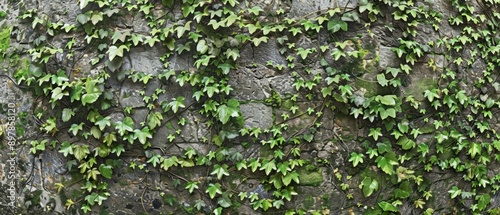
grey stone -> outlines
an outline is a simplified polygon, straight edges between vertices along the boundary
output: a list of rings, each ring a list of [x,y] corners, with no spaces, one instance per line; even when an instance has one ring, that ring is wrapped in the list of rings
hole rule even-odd
[[[273,116],[272,118],[273,111],[272,113],[272,108],[261,103],[250,103],[246,104],[241,104],[240,107],[241,114],[242,114],[245,120],[245,127],[255,127],[263,129],[267,129],[267,128],[271,127]]]
[[[141,96],[138,92],[132,91],[122,91],[123,93],[122,92],[121,106],[125,107],[129,107],[134,108],[143,107],[146,105],[144,101],[143,100],[143,96]]]
[[[243,64],[254,63],[265,65],[269,62],[271,62],[276,65],[276,64],[283,65],[287,65],[286,59],[280,54],[278,45],[277,44],[276,39],[270,37],[267,43],[261,43],[258,47],[254,47],[253,44],[251,46],[250,44],[246,46],[241,50],[240,55],[239,62]]]
[[[325,10],[331,8],[343,8],[347,7],[348,8],[352,8],[356,6],[358,1],[354,0],[351,1],[347,0],[316,0],[312,1],[302,0],[296,0],[292,2],[290,14],[293,17],[299,17],[321,10]]]
[[[392,50],[391,52],[392,47],[389,47],[381,45],[379,48],[379,64],[381,68],[393,67],[394,68],[399,68],[399,61],[397,55]]]
[[[243,67],[238,69],[235,73],[231,75],[231,80],[230,78],[229,83],[234,89],[230,95],[236,97],[237,99],[246,101],[251,100],[263,100],[270,96],[271,90],[269,86],[269,81],[264,78],[260,78],[259,70]]]
[[[166,50],[164,48],[160,48],[157,46],[150,47],[148,46],[144,46],[142,47],[130,48],[129,56],[131,60],[131,70],[138,72],[143,72],[147,74],[156,75],[160,74],[163,70],[163,64],[160,59],[160,58]]]

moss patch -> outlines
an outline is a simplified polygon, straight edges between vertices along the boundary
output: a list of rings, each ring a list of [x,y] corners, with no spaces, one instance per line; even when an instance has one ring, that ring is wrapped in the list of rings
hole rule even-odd
[[[299,175],[299,179],[300,183],[299,184],[303,186],[317,186],[323,182],[323,177],[321,173],[321,170],[315,171],[300,170],[298,171]]]

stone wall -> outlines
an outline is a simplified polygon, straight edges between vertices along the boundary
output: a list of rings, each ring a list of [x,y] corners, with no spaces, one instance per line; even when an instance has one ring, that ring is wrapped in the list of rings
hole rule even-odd
[[[299,181],[295,187],[296,195],[280,209],[254,210],[248,200],[240,202],[241,206],[236,209],[228,210],[227,214],[281,214],[292,209],[325,214],[359,214],[377,207],[401,186],[372,173],[383,174],[374,161],[369,161],[366,154],[364,164],[355,168],[349,160],[353,152],[363,153],[366,143],[379,148],[379,143],[371,139],[372,120],[353,117],[351,108],[361,107],[366,99],[379,95],[395,94],[405,99],[409,94],[423,106],[432,107],[424,92],[443,84],[442,74],[450,60],[437,48],[419,57],[412,67],[411,75],[405,76],[403,84],[395,90],[381,87],[377,78],[390,67],[398,67],[404,60],[393,50],[401,45],[399,39],[404,37],[404,22],[393,19],[394,10],[382,7],[383,14],[377,14],[378,20],[370,23],[368,14],[359,12],[366,1],[315,0],[311,1],[296,0],[292,1],[251,1],[251,5],[259,6],[272,16],[273,11],[283,8],[287,18],[300,18],[333,8],[352,11],[358,17],[349,22],[349,30],[331,34],[325,28],[313,35],[301,35],[289,40],[298,48],[327,47],[322,62],[319,50],[302,61],[298,55],[293,62],[295,67],[291,69],[278,34],[270,35],[268,41],[257,46],[248,43],[240,48],[236,67],[229,72],[228,84],[234,89],[226,96],[239,101],[239,112],[244,120],[242,128],[268,130],[280,125],[288,125],[282,137],[290,139],[302,134],[299,159],[307,160],[307,165],[297,170]],[[146,85],[128,78],[131,71],[155,77],[167,70],[178,71],[195,71],[191,53],[173,53],[167,66],[160,60],[169,49],[159,43],[152,47],[145,45],[131,48],[119,62],[102,60],[95,64],[90,63],[99,53],[85,47],[85,34],[73,33],[46,38],[53,46],[62,46],[74,37],[76,49],[71,63],[66,57],[69,53],[64,52],[55,55],[54,60],[39,68],[36,64],[25,64],[28,70],[56,71],[66,65],[71,65],[73,79],[94,76],[104,70],[110,74],[104,89],[112,99],[112,108],[107,112],[111,125],[130,117],[134,123],[134,129],[142,129],[140,122],[146,122],[152,111],[144,100],[144,95],[153,95],[157,89],[166,90],[157,101],[169,101],[183,96],[185,107],[178,114],[167,116],[149,140],[150,146],[145,150],[141,144],[129,144],[124,140],[125,152],[117,159],[111,159],[121,168],[114,168],[112,179],[101,179],[108,184],[109,198],[92,208],[92,214],[191,214],[197,212],[188,210],[200,201],[206,202],[198,213],[211,213],[217,205],[204,191],[189,193],[184,184],[194,180],[202,184],[215,181],[212,169],[203,165],[195,165],[189,168],[172,168],[166,171],[147,163],[153,154],[182,157],[186,150],[194,149],[199,155],[206,155],[218,147],[211,143],[215,129],[211,126],[212,120],[199,112],[202,104],[192,97],[193,89],[189,84],[180,86],[175,79],[152,79]],[[52,134],[40,130],[48,118],[35,114],[51,108],[50,103],[41,96],[35,96],[26,85],[15,85],[9,78],[15,75],[13,66],[21,63],[4,61],[1,76],[2,119],[4,140],[0,157],[2,195],[9,196],[10,176],[16,177],[17,213],[68,214],[83,213],[79,208],[65,206],[66,202],[83,186],[82,179],[73,173],[77,166],[68,166],[69,158],[58,152],[60,143],[66,141],[92,145],[66,131]],[[63,23],[79,25],[76,17],[89,9],[81,9],[76,1],[30,1],[15,2],[0,0],[0,11],[6,11],[8,16],[0,22],[0,26],[11,26],[10,48],[7,53],[16,54],[21,59],[32,59],[28,51],[40,36],[39,31],[31,28],[32,23],[21,20],[17,17],[35,8],[34,16],[45,16]],[[420,162],[413,160],[400,166],[417,171],[432,194],[426,201],[425,208],[431,208],[439,214],[469,213],[468,207],[474,200],[469,199],[458,205],[448,191],[463,180],[462,174],[440,168],[438,163],[425,172]],[[354,78],[351,83],[353,95],[348,98],[351,106],[342,105],[341,99],[328,103],[318,88],[299,90],[294,85],[299,76],[310,80],[317,74],[324,81],[328,76],[324,63]],[[461,26],[451,26],[447,19],[456,12],[450,1],[417,1],[415,6],[443,13],[438,32],[429,25],[420,24],[415,28],[419,35],[412,37],[420,44],[427,44],[460,34]],[[272,196],[272,190],[263,171],[252,172],[248,169],[221,181],[222,185],[237,192],[258,193],[261,198]],[[267,137],[238,136],[225,139],[227,156],[241,156],[246,159],[272,157],[274,151],[260,141],[266,141]],[[421,133],[414,138],[416,143],[434,144],[436,129],[432,126],[434,112],[431,107],[426,114],[415,113],[413,118],[403,121],[419,128]],[[152,31],[144,17],[127,14],[116,20],[115,27],[123,32],[143,33]],[[458,74],[468,94],[488,95],[497,102],[498,88],[478,92],[474,73]],[[414,201],[420,198],[416,187],[412,187],[411,201],[405,198],[398,204],[400,214],[422,214],[425,210],[414,205]],[[360,50],[368,53],[361,58],[335,58],[332,52],[339,47],[333,41],[343,41],[339,38],[350,39],[344,50]],[[9,108],[16,110],[17,143],[12,149],[8,144]],[[379,186],[374,195],[367,197],[360,185],[366,177],[377,178]],[[52,139],[55,143],[46,143],[46,149],[36,153],[30,153],[32,140]],[[479,60],[472,64],[455,70],[479,71],[486,66]],[[8,199],[1,197],[1,214],[13,213],[14,208],[7,205]],[[10,157],[15,152],[15,174],[9,175]],[[495,131],[498,126],[497,114],[488,123]],[[499,204],[496,197],[492,197],[488,207],[493,208]],[[59,131],[68,130],[70,123],[66,123]],[[306,113],[310,110],[320,111],[321,115]],[[176,7],[172,16],[182,16]],[[113,109],[127,107],[130,113]],[[177,135],[174,140],[168,142],[169,134]],[[482,13],[480,7],[476,5],[476,14]],[[161,13],[158,5],[152,13]],[[492,179],[497,168],[490,169]],[[65,188],[57,190],[61,182]],[[429,153],[436,153],[434,147]]]

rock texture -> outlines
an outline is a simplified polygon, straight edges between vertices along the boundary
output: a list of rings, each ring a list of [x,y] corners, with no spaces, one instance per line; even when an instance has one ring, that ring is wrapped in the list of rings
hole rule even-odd
[[[0,151],[0,214],[77,214],[76,209],[66,209],[62,199],[72,194],[58,192],[57,183],[62,181],[69,182],[65,189],[79,189],[78,179],[72,177],[65,157],[56,151],[47,151],[35,156],[29,152],[30,148],[29,141],[42,138],[38,128],[42,123],[33,114],[37,108],[46,108],[46,104],[33,97],[6,77],[0,75],[0,118],[4,130],[9,128],[9,110],[16,111],[15,127],[18,131],[17,142],[12,148],[4,138]],[[192,179],[206,180],[206,170],[194,169],[187,173],[176,170],[167,173],[147,166],[148,172],[130,168],[131,163],[142,163],[151,151],[173,156],[191,148],[202,154],[207,154],[211,146],[204,143],[211,133],[206,126],[206,120],[198,112],[188,109],[179,116],[191,123],[181,128],[178,124],[181,118],[160,126],[151,141],[152,147],[145,152],[140,146],[128,146],[121,164],[122,168],[114,172],[113,179],[107,181],[111,195],[103,204],[95,208],[93,214],[163,214],[167,213],[176,214],[188,213],[173,203],[189,206],[204,196],[196,194],[189,194],[179,183],[177,175],[186,174]],[[286,206],[290,208],[305,208],[309,210],[323,210],[323,214],[361,214],[366,208],[358,208],[351,199],[362,200],[364,205],[376,204],[375,200],[364,198],[362,192],[356,188],[363,179],[365,173],[349,168],[349,154],[360,149],[362,143],[357,141],[357,136],[366,136],[368,131],[359,121],[348,117],[349,112],[324,110],[319,132],[314,133],[316,142],[308,144],[302,148],[303,158],[323,159],[328,165],[300,172],[299,194]],[[239,100],[245,127],[265,129],[285,121],[283,117],[290,113],[291,104],[279,98],[288,98],[296,93],[290,68],[279,70],[268,65],[287,65],[287,59],[280,54],[280,46],[274,37],[258,48],[247,46],[242,50],[237,69],[230,72],[229,84],[234,89],[229,96]],[[169,92],[159,99],[169,101],[180,96],[186,97],[186,104],[193,103],[189,87],[179,87],[173,80],[150,82],[146,88],[124,79],[123,70],[159,75],[165,68],[159,59],[164,51],[160,46],[132,49],[112,74],[116,75],[113,85],[107,89],[121,106],[131,108],[134,123],[145,122],[149,111],[141,94],[151,94],[157,89],[165,89]],[[360,41],[354,41],[350,46],[360,45],[378,54],[378,59],[369,56],[362,59],[359,65],[352,62],[334,63],[358,78],[353,86],[361,99],[381,92],[376,85],[377,75],[386,68],[399,66],[400,60],[391,49],[396,47],[399,33],[390,33],[378,25],[371,25],[371,36],[364,30],[349,32],[362,35]],[[45,15],[65,23],[76,23],[74,18],[82,12],[75,2],[54,0],[42,1],[24,1],[23,5],[5,0],[0,0],[0,10],[9,12],[9,18],[0,21],[0,26],[13,26],[12,51],[28,56],[24,47],[36,37],[33,33],[22,27],[30,23],[17,23],[16,18],[20,10],[37,9],[39,15]],[[330,0],[261,1],[261,3],[270,7],[286,7],[290,17],[299,17],[332,7],[352,8],[358,6],[358,1]],[[436,191],[428,204],[441,214],[460,213],[454,210],[448,194],[449,182],[462,180],[436,169],[428,173],[430,188]],[[437,84],[440,75],[424,64],[416,64],[413,73],[399,93],[415,95],[415,100],[424,101],[424,91]],[[264,197],[270,195],[260,181],[252,181],[250,173],[245,181],[236,178],[228,185]],[[290,125],[285,136],[313,127],[316,117],[300,112],[298,117],[288,120]],[[174,70],[189,70],[193,63],[183,55],[176,55],[167,68]],[[138,17],[129,17],[121,21],[137,32],[148,32],[150,27]],[[254,146],[247,148],[235,146],[230,153],[240,152],[249,157],[266,156],[267,150]],[[305,95],[300,95],[296,104],[301,111],[317,107],[322,102],[319,96],[311,102],[305,99]],[[448,1],[421,1],[426,6],[433,7],[445,15],[450,8]],[[424,36],[415,38],[423,44],[436,40],[439,36],[431,29],[418,29]],[[86,71],[98,70],[87,63],[94,57],[83,53],[75,53],[83,55],[78,65]],[[297,47],[309,48],[315,46],[322,38],[305,39],[297,41]],[[437,52],[420,60],[427,61],[432,58],[438,67],[443,67],[446,59]],[[14,196],[18,198],[16,209],[8,206],[11,187],[15,187]],[[494,113],[489,125],[500,129],[498,113]],[[244,204],[239,214],[260,214]],[[170,142],[167,135],[178,130],[182,137]],[[123,120],[124,115],[117,113],[111,115],[111,121]],[[341,186],[353,187],[350,199],[346,198],[346,192]],[[445,33],[452,34],[457,30],[444,23]],[[13,75],[6,63],[2,68],[1,74]],[[317,64],[310,74],[321,73],[325,69]],[[392,189],[381,184],[380,197]],[[400,214],[411,214],[413,206],[408,204],[407,211]],[[471,66],[477,68],[485,67],[480,61]],[[204,212],[208,213],[214,209],[207,205]],[[71,135],[60,137],[71,141]],[[13,152],[16,160],[9,163]],[[471,83],[463,83],[469,86],[474,84],[472,79]],[[322,92],[311,92],[317,96]],[[325,60],[333,63],[333,58]],[[69,39],[61,38],[59,42]]]

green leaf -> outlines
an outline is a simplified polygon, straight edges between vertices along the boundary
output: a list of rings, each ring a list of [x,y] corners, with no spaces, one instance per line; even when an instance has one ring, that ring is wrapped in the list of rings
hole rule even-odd
[[[396,95],[384,95],[386,96],[377,95],[375,99],[377,101],[385,105],[394,106],[396,105],[396,101],[397,97]]]
[[[396,156],[392,154],[394,153],[388,153],[384,156],[381,156],[377,157],[376,162],[377,162],[377,166],[388,175],[392,175],[394,173],[394,169],[393,166],[398,164],[397,160],[394,158],[392,158]],[[389,156],[389,154],[392,155],[394,156]]]
[[[470,149],[469,147],[468,154],[472,157],[470,158],[474,158],[476,155],[481,154],[482,148],[480,143],[472,143]]]
[[[83,105],[90,104],[94,103],[99,98],[100,94],[101,93],[88,93],[82,96],[82,100],[81,100]]]
[[[115,129],[117,129],[120,136],[124,136],[125,132],[130,132],[134,131],[134,124],[133,119],[127,116],[127,117],[124,118],[123,122],[119,121],[115,122]]]
[[[416,145],[416,143],[412,140],[408,138],[405,135],[402,139],[401,137],[397,142],[397,144],[402,146],[402,149],[406,150],[410,150],[414,148]]]
[[[481,211],[485,210],[490,202],[491,198],[492,197],[488,194],[484,194],[482,195],[477,195],[475,199],[478,201],[477,206],[478,206],[478,210]]]
[[[103,177],[110,179],[111,179],[112,175],[112,166],[108,165],[101,164],[99,167],[99,171]]]
[[[87,23],[89,19],[89,18],[90,17],[85,14],[79,14],[76,18],[76,19],[79,23],[83,25]]]
[[[254,46],[259,46],[261,42],[267,43],[268,39],[268,37],[267,36],[263,36],[263,37],[256,38],[252,38],[251,41],[253,42]]]
[[[289,172],[283,177],[282,178],[283,185],[286,186],[291,185],[289,184],[293,181],[298,184],[299,182],[299,174],[295,171],[291,172]]]
[[[89,146],[87,145],[73,145],[73,153],[75,157],[78,161],[80,161],[85,158],[86,158],[88,154],[90,154]]]
[[[348,26],[346,22],[342,20],[338,17],[336,16],[328,22],[327,27],[327,28],[331,33],[335,33],[342,29],[343,31],[347,31],[348,30]]]
[[[374,191],[377,191],[379,187],[379,185],[378,181],[369,177],[365,177],[361,183],[360,186],[361,187],[363,191],[363,195],[366,197],[368,197],[372,195]]]
[[[98,125],[100,130],[105,130],[103,129],[107,126],[110,126],[111,125],[110,120],[111,118],[108,116],[103,118],[102,116],[98,116],[96,121],[95,124]]]
[[[225,176],[229,176],[229,174],[228,169],[227,171],[228,165],[226,164],[224,164],[221,166],[217,164],[215,164],[213,170],[210,174],[213,175],[217,175],[217,179],[221,180],[220,179],[225,175]]]
[[[383,87],[388,86],[389,81],[386,79],[385,74],[379,74],[375,77],[377,77],[377,81],[380,85],[381,86]]]
[[[218,183],[214,184],[210,183],[208,186],[207,190],[206,188],[206,193],[208,193],[211,199],[214,199],[215,195],[218,194],[222,194],[221,185]]]
[[[370,131],[368,135],[369,136],[373,137],[373,138],[376,142],[380,136],[382,136],[381,128],[370,128]]]
[[[234,102],[238,102],[237,100],[231,99],[228,103],[228,105],[231,105],[230,101],[231,102],[233,102],[233,106],[229,106],[225,105],[226,104],[221,105],[217,110],[219,120],[224,124],[225,124],[229,121],[230,117],[239,117],[239,103],[236,105],[234,105]]]
[[[311,143],[314,137],[314,135],[312,134],[304,134],[303,136],[306,141],[310,143]]]
[[[162,159],[161,155],[157,154],[155,154],[151,156],[147,161],[147,162],[152,164],[154,168],[155,166],[156,168],[156,165],[161,163]]]
[[[62,112],[62,117],[61,117],[63,122],[68,122],[71,118],[71,117],[75,115],[75,113],[72,109],[68,108],[64,108]]]
[[[399,208],[398,208],[390,203],[383,201],[382,201],[378,203],[378,205],[383,211],[390,212],[399,212]]]
[[[448,191],[449,194],[450,192],[450,198],[453,198],[451,199],[455,198],[460,195],[462,191],[457,186],[453,186],[451,190]]]
[[[349,159],[349,162],[352,162],[354,168],[355,167],[360,163],[364,163],[363,162],[364,155],[362,154],[358,154],[354,152],[352,152]]]
[[[68,154],[72,155],[73,154],[73,150],[72,143],[71,145],[68,141],[64,141],[61,145],[60,148],[59,153],[63,153],[64,157],[67,157]]]
[[[112,44],[113,44],[117,43],[115,42],[119,40],[122,42],[125,42],[126,41],[126,37],[130,35],[130,31],[126,31],[123,33],[119,31],[115,31],[113,34],[112,39]]]
[[[401,199],[405,199],[409,197],[413,193],[413,189],[412,189],[409,181],[405,181],[400,184],[399,188],[395,189],[394,192],[395,197]]]
[[[102,12],[98,11],[94,11],[91,16],[90,19],[93,25],[96,25],[98,22],[103,21],[103,16]]]
[[[179,109],[179,108],[183,108],[185,107],[184,103],[185,97],[181,96],[174,98],[172,100],[167,106],[171,108],[173,112],[173,113],[177,113]]]
[[[197,191],[198,187],[199,189],[198,182],[188,182],[185,187],[185,189],[186,189],[190,192],[188,193],[192,193],[196,188]]]
[[[259,159],[251,158],[253,159],[250,159],[248,166],[251,168],[252,172],[255,172],[261,165],[261,163]]]
[[[128,52],[129,48],[125,45],[121,45],[118,47],[113,45],[108,48],[107,52],[109,56],[109,60],[112,61],[116,57],[123,57],[124,55],[124,50],[127,50]]]
[[[69,93],[65,91],[63,92],[61,87],[56,87],[56,88],[52,90],[51,101],[52,102],[59,100],[60,100],[65,96],[69,95]]]
[[[141,144],[145,144],[147,140],[147,138],[152,138],[152,136],[148,127],[144,127],[143,129],[139,130],[140,129],[135,129],[134,132],[134,139],[138,139]]]
[[[80,0],[79,3],[80,1],[79,7],[80,5],[80,9],[84,9],[88,4],[88,3],[92,1],[93,0]]]
[[[259,170],[264,170],[267,176],[268,175],[270,174],[272,170],[276,170],[276,165],[274,160],[269,160],[271,161],[265,160],[263,160],[262,165]]]
[[[78,132],[79,131],[83,129],[84,122],[83,124],[83,122],[79,124],[72,124],[69,130],[74,136],[76,136]]]
[[[178,166],[179,162],[179,159],[175,156],[174,156],[167,158],[163,159],[163,162],[162,162],[160,167],[164,170],[167,171],[170,167],[174,166]]]
[[[174,3],[174,0],[162,0],[162,4],[167,7],[169,8],[173,8],[172,7]]]

